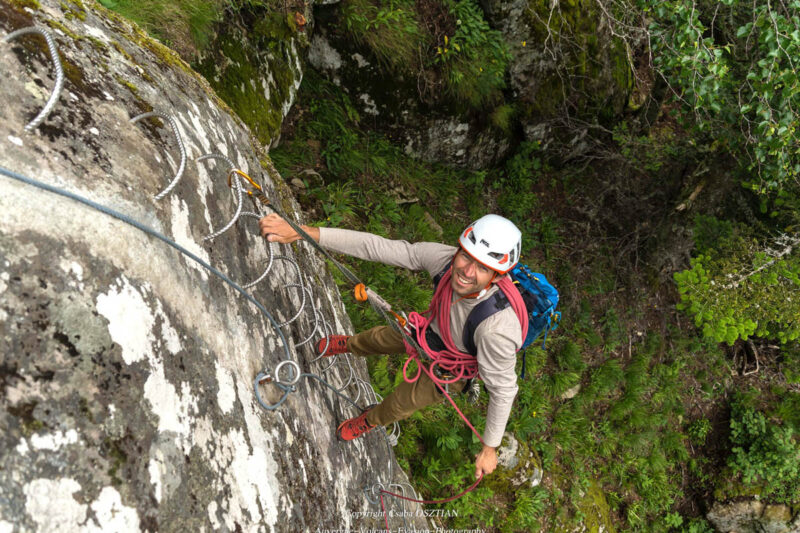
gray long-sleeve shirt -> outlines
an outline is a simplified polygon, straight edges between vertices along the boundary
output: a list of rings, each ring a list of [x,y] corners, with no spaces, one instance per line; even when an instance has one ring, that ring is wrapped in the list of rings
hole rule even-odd
[[[496,447],[500,444],[518,388],[515,369],[516,354],[522,343],[521,324],[510,306],[486,319],[477,327],[474,336],[479,372],[490,395],[483,438],[486,445]],[[412,270],[425,270],[432,276],[438,274],[452,259],[456,251],[455,247],[437,243],[423,242],[411,244],[406,241],[390,240],[368,233],[332,228],[320,228],[320,245],[328,249],[367,260],[375,261]],[[454,343],[459,350],[466,352],[463,342],[463,331],[467,317],[474,307],[499,289],[494,284],[482,298],[460,299],[454,293],[450,316],[451,330]],[[435,320],[430,326],[439,334],[439,324]]]

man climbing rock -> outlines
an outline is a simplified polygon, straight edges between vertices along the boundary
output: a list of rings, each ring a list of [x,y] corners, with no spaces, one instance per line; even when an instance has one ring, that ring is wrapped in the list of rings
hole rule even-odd
[[[413,412],[444,400],[442,389],[446,381],[449,394],[461,392],[469,378],[479,374],[489,393],[489,403],[483,437],[483,447],[476,457],[476,477],[493,472],[497,464],[496,449],[500,444],[517,390],[516,354],[523,341],[527,322],[521,301],[513,300],[499,311],[495,310],[475,326],[474,319],[468,322],[468,316],[480,304],[502,289],[507,296],[511,282],[506,275],[520,259],[521,233],[511,221],[496,215],[486,215],[472,224],[461,234],[457,247],[431,242],[412,243],[386,239],[372,234],[342,229],[302,226],[303,230],[326,249],[360,258],[414,270],[425,270],[436,280],[437,288],[431,305],[432,313],[427,321],[412,313],[411,322],[422,334],[414,334],[421,345],[465,362],[466,372],[457,365],[434,365],[431,376],[422,371],[416,381],[402,383],[378,405],[372,406],[356,417],[345,421],[337,429],[338,438],[351,441],[379,425],[387,425],[410,416]],[[327,356],[349,352],[361,356],[406,352],[402,335],[390,326],[379,326],[352,336],[336,335],[320,340],[317,350]],[[270,242],[290,243],[300,239],[299,234],[279,216],[273,214],[260,219],[261,232]],[[464,335],[464,329],[473,326],[473,335]]]

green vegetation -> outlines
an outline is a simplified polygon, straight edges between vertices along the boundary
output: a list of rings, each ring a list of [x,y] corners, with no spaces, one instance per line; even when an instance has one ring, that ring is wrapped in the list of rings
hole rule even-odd
[[[745,485],[756,486],[761,497],[772,499],[778,502],[791,504],[800,500],[800,442],[794,437],[795,432],[791,426],[781,426],[771,421],[761,412],[748,405],[746,399],[739,397],[733,401],[730,425],[731,431],[730,439],[733,446],[731,455],[728,460],[728,465]]]
[[[102,5],[119,13],[123,16],[134,21],[149,33],[180,53],[192,50],[199,50],[211,40],[213,23],[220,19],[224,5],[223,1],[206,2],[194,0],[164,1],[154,1],[144,2],[128,0],[99,0]]]
[[[797,30],[797,5],[780,2],[776,5],[768,3],[745,4],[732,0],[698,6],[688,0],[673,0],[664,2],[642,2],[656,19],[649,29],[653,42],[656,66],[666,75],[681,101],[694,112],[690,116],[699,129],[715,136],[719,148],[738,158],[751,177],[745,179],[745,185],[757,191],[778,189],[790,184],[800,175],[800,154],[794,132],[800,123],[800,117],[795,110],[800,102],[800,81],[794,62],[800,49],[800,34]]]
[[[717,226],[728,230],[728,236],[718,236],[718,245],[704,249],[691,260],[691,269],[675,274],[682,300],[677,308],[686,310],[694,316],[695,324],[703,329],[703,334],[717,341],[732,344],[738,339],[747,339],[752,336],[776,338],[783,343],[800,338],[800,298],[789,296],[800,289],[800,252],[794,251],[800,241],[788,235],[774,239],[770,246],[760,244],[749,226],[737,225],[733,231],[723,223]]]
[[[500,90],[505,87],[505,72],[511,57],[508,47],[499,31],[492,30],[484,19],[483,11],[474,0],[450,0],[445,3],[451,16],[455,18],[456,29],[452,36],[444,35],[443,42],[437,45],[435,61],[443,66],[449,96],[461,101],[466,101],[476,107],[498,96]]]
[[[408,74],[425,81],[421,91],[439,101],[462,102],[476,109],[502,101],[501,89],[505,88],[505,73],[511,58],[509,48],[499,31],[490,28],[477,0],[447,0],[443,2],[402,0],[383,2],[375,0],[344,0],[341,13],[342,26],[355,42],[366,46],[380,63],[395,74]],[[500,128],[508,128],[508,110],[502,109],[496,117]]]
[[[413,1],[407,0],[391,0],[387,2],[374,2],[370,0],[346,0],[342,5],[342,15],[345,27],[349,33],[358,44],[366,45],[383,65],[399,73],[419,67],[420,55],[419,51],[426,41],[425,29],[418,20]]]
[[[730,344],[753,336],[786,342],[800,338],[796,317],[800,315],[800,304],[794,295],[800,287],[800,240],[796,237],[800,210],[800,157],[795,132],[800,122],[800,79],[795,61],[800,42],[798,5],[793,2],[743,4],[735,0],[699,4],[690,0],[644,1],[614,3],[617,27],[630,43],[645,35],[651,44],[654,68],[663,77],[673,118],[691,143],[687,154],[695,160],[693,166],[698,176],[714,168],[727,170],[724,176],[713,176],[711,188],[729,192],[739,198],[738,205],[716,205],[701,214],[695,227],[695,253],[689,269],[675,274],[682,297],[680,308],[690,313],[707,338]],[[619,25],[622,19],[631,22],[643,12],[653,21],[648,27]],[[710,180],[687,184],[702,189]],[[746,190],[731,190],[733,183]],[[758,205],[756,213],[749,206]]]
[[[151,35],[179,53],[186,59],[192,59],[210,43],[214,36],[214,25],[222,20],[226,9],[235,11],[244,8],[274,7],[278,3],[270,0],[214,0],[210,1],[196,0],[149,0],[145,2],[134,0],[97,0],[104,6],[135,22]]]

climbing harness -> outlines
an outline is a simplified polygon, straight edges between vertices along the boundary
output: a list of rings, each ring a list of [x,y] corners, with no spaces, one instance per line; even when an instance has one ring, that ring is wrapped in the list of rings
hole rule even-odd
[[[23,175],[0,166],[0,174],[11,179],[72,200],[119,220],[170,246],[228,284],[261,312],[278,335],[285,359],[278,364],[272,373],[265,370],[257,375],[253,383],[256,400],[265,410],[275,410],[286,401],[290,393],[296,391],[302,377],[316,380],[338,397],[357,409],[362,392],[369,403],[377,403],[383,400],[367,382],[357,377],[348,356],[343,358],[349,368],[349,377],[342,387],[336,388],[319,375],[301,371],[299,364],[292,359],[288,341],[281,328],[297,320],[306,307],[310,308],[313,318],[313,330],[307,337],[294,345],[300,347],[311,341],[318,331],[325,337],[333,335],[333,329],[315,304],[312,291],[308,288],[297,263],[287,256],[274,255],[271,242],[267,242],[268,263],[265,272],[254,281],[241,285],[178,243],[154,229],[118,211],[66,190]],[[300,236],[339,269],[352,285],[358,300],[369,302],[382,317],[403,336],[405,343],[420,353],[426,353],[406,329],[406,318],[393,311],[388,303],[361,282],[355,275],[320,246],[299,226],[269,201],[262,186],[241,170],[227,156],[211,153],[196,158],[196,164],[213,159],[222,161],[228,165],[227,179],[234,196],[236,210],[231,220],[220,229],[204,237],[203,241],[214,239],[229,230],[241,216],[261,219],[264,215],[260,208],[267,207],[283,218]],[[277,260],[287,262],[293,266],[299,282],[284,287],[299,289],[301,303],[297,312],[289,319],[279,323],[265,307],[245,290],[264,280]],[[19,29],[7,35],[1,40],[8,42],[21,35],[36,33],[44,35],[55,70],[56,80],[53,91],[46,105],[24,129],[30,133],[48,117],[58,100],[65,80],[55,41],[46,29],[32,27]],[[173,191],[185,171],[187,155],[176,121],[172,116],[153,111],[132,117],[129,123],[134,124],[146,118],[159,117],[167,123],[175,137],[180,154],[179,168],[166,187],[154,196],[154,200],[161,200]],[[422,503],[447,503],[474,489],[483,478],[479,478],[471,487],[459,494],[443,500],[420,500],[405,496],[405,484],[389,484],[385,487],[398,487],[402,494],[386,491],[382,483],[378,483],[371,489],[364,489],[370,502],[377,503],[368,496],[377,486],[388,530],[388,520],[385,513],[384,495],[395,496],[401,500]],[[282,391],[282,397],[274,404],[265,403],[260,394],[259,385],[263,383],[273,384]],[[389,458],[393,456],[391,447],[397,444],[399,425],[395,423],[390,433],[381,427]],[[244,192],[254,200],[255,212],[243,211]],[[354,400],[341,392],[353,383],[358,393]],[[341,360],[333,356],[331,363],[320,372],[324,374]],[[327,345],[320,355],[310,362],[320,361],[327,350]],[[393,463],[389,460],[389,479],[393,478]],[[459,410],[445,389],[444,394],[453,406]],[[476,435],[480,436],[465,417],[461,415]],[[430,376],[429,370],[420,365]]]

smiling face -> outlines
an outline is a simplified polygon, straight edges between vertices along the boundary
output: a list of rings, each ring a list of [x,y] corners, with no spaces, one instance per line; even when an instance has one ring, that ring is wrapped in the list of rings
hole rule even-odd
[[[479,263],[461,249],[454,256],[451,282],[451,286],[453,290],[457,295],[462,297],[479,292],[483,289],[492,281],[495,271]]]

